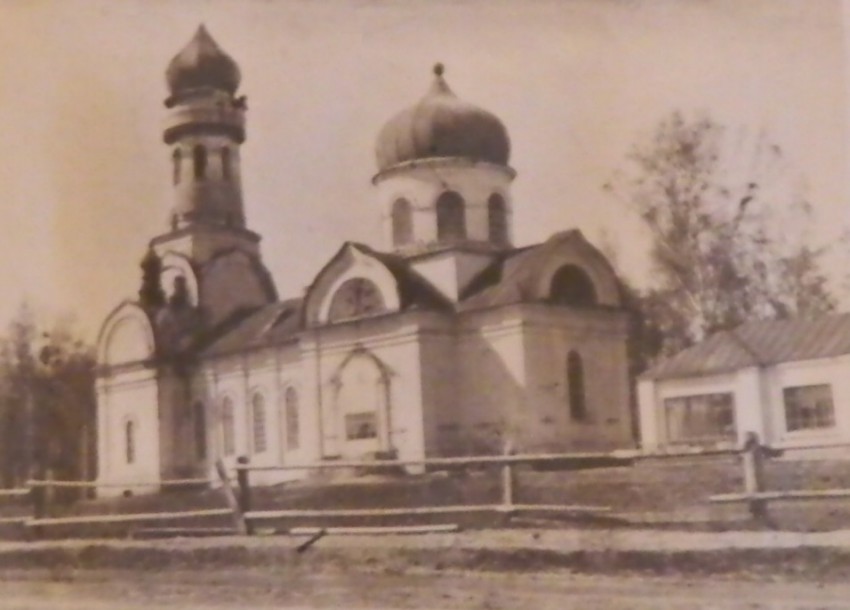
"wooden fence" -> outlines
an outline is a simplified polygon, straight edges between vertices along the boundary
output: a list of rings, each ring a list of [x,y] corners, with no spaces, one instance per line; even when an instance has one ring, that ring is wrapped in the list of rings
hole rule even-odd
[[[33,510],[31,515],[0,518],[0,524],[20,523],[37,539],[47,527],[61,525],[123,523],[142,523],[229,516],[232,527],[218,530],[206,529],[207,533],[252,534],[258,524],[272,520],[315,519],[320,523],[340,517],[384,517],[492,513],[508,517],[522,513],[606,514],[611,507],[587,505],[579,503],[533,504],[517,502],[515,496],[516,467],[525,465],[544,466],[567,462],[573,467],[601,462],[623,466],[642,460],[680,460],[684,458],[720,456],[740,456],[744,483],[743,492],[709,496],[710,503],[747,503],[753,518],[767,520],[769,502],[780,500],[810,500],[850,497],[850,489],[771,491],[765,488],[764,468],[766,461],[782,453],[761,444],[756,434],[749,433],[742,448],[709,449],[669,452],[626,451],[515,455],[508,445],[502,455],[434,458],[406,460],[331,461],[298,465],[268,466],[251,465],[246,457],[240,457],[235,468],[235,487],[221,460],[216,465],[217,478],[104,484],[93,482],[52,480],[49,476],[42,480],[30,480],[26,488],[0,490],[0,501],[27,498]],[[483,504],[461,504],[429,506],[354,508],[279,508],[255,510],[251,473],[266,471],[306,471],[353,469],[400,471],[413,467],[436,469],[500,468],[500,501]],[[50,514],[51,499],[55,490],[66,487],[77,488],[145,486],[165,487],[187,485],[217,485],[228,507],[181,511],[56,517]],[[450,526],[442,524],[431,526],[398,526],[394,531],[441,531]],[[376,527],[346,527],[337,529],[338,533],[359,532],[375,533]],[[316,531],[310,528],[297,528],[290,531],[302,533]],[[813,445],[805,449],[823,449],[824,445]],[[191,533],[174,527],[172,533]]]

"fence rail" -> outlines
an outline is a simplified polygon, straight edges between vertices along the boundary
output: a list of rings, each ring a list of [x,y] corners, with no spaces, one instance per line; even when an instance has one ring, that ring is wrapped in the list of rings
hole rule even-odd
[[[508,443],[501,455],[465,456],[402,460],[337,460],[308,464],[271,466],[250,464],[248,458],[242,457],[229,473],[220,459],[216,464],[217,478],[189,478],[155,481],[102,482],[53,480],[49,473],[43,480],[31,479],[25,488],[0,490],[0,501],[26,497],[33,505],[32,515],[0,517],[0,524],[19,524],[35,533],[47,526],[144,522],[231,516],[233,534],[252,534],[256,524],[272,520],[315,519],[321,522],[336,518],[425,517],[431,515],[494,513],[508,516],[520,513],[603,514],[612,512],[610,507],[565,503],[533,504],[515,501],[516,467],[566,464],[573,466],[607,465],[630,465],[642,460],[680,460],[686,458],[721,456],[739,456],[743,470],[744,488],[741,492],[711,495],[706,500],[714,504],[748,503],[752,517],[759,519],[768,519],[768,503],[775,501],[850,498],[850,489],[800,490],[766,490],[764,473],[765,463],[771,458],[781,455],[782,450],[762,445],[757,435],[750,433],[741,447],[711,448],[651,452],[635,450],[601,452],[515,454]],[[396,507],[346,508],[274,508],[266,510],[253,510],[252,473],[360,469],[371,471],[406,469],[410,467],[469,469],[479,467],[500,469],[499,485],[501,498],[491,503]],[[64,516],[50,515],[49,506],[54,490],[64,488],[127,488],[150,487],[160,488],[218,484],[227,507],[167,512],[145,512],[125,514]],[[787,447],[794,450],[814,450],[850,447],[850,442]],[[388,527],[394,531],[401,527],[421,528],[425,531],[433,531],[433,525]]]

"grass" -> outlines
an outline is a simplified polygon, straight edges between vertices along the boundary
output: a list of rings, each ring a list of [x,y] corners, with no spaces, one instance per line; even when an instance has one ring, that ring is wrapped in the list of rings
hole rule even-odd
[[[552,527],[572,525],[613,527],[632,524],[717,529],[733,529],[754,526],[740,521],[747,516],[746,505],[720,506],[708,504],[709,495],[740,491],[743,487],[741,468],[736,457],[701,457],[669,461],[642,461],[632,466],[569,470],[535,470],[526,466],[516,467],[514,503],[579,504],[611,507],[611,514],[605,518],[574,518],[555,520],[549,515],[546,522]],[[333,482],[304,481],[253,489],[253,509],[362,508],[424,506],[459,504],[497,504],[502,497],[499,467],[464,473],[455,471],[417,475],[373,475]],[[169,491],[158,494],[94,500],[54,508],[53,516],[179,511],[227,506],[220,490]],[[834,460],[798,462],[775,460],[768,464],[766,475],[769,489],[818,489],[850,486],[849,462]],[[770,512],[776,528],[797,531],[822,531],[847,527],[850,522],[850,500],[820,500],[815,501],[771,503]],[[468,529],[500,525],[502,516],[490,513],[458,515],[370,518],[357,517],[322,519],[321,525],[397,525],[455,522]],[[126,536],[131,529],[152,524],[115,524],[111,525],[57,526],[49,528],[49,537]],[[228,527],[231,521],[224,516],[156,522],[156,527]],[[262,527],[284,528],[319,524],[316,519],[287,519],[260,523]],[[15,526],[0,526],[0,538],[21,538],[23,528]],[[0,516],[20,513],[26,509],[19,501],[5,502]]]

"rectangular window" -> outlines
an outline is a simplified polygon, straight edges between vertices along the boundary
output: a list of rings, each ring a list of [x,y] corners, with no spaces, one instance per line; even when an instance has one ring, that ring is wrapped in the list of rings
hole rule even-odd
[[[805,430],[830,428],[835,426],[835,418],[831,387],[828,383],[820,385],[815,385],[783,388],[783,392],[786,422],[786,430],[790,432]]]
[[[346,439],[351,440],[373,439],[377,437],[377,425],[376,414],[372,412],[360,413],[347,414],[345,417]]]
[[[703,442],[734,441],[736,437],[734,407],[734,398],[732,393],[713,393],[669,398],[664,401],[665,415],[669,442]]]

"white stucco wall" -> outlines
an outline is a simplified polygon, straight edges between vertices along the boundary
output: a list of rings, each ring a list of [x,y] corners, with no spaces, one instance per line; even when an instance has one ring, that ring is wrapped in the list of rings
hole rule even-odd
[[[526,406],[524,391],[527,376],[521,321],[505,307],[474,315],[470,314],[463,317],[458,329],[457,355],[458,377],[454,409],[458,411],[465,453],[473,453],[485,451],[500,452],[505,440],[510,438],[516,443],[522,435],[524,426],[522,409]]]
[[[525,399],[528,415],[525,421],[527,443],[534,448],[558,451],[600,450],[632,446],[628,366],[625,341],[626,335],[626,318],[620,311],[586,310],[527,305],[523,309],[527,379]],[[583,370],[586,418],[578,421],[572,419],[568,397],[569,391],[566,374],[568,354],[572,351],[580,356]]]
[[[388,250],[394,249],[392,233],[392,205],[398,198],[406,198],[412,205],[413,245],[425,245],[437,241],[436,201],[444,191],[455,191],[465,200],[465,217],[468,240],[485,241],[489,239],[487,201],[492,194],[499,193],[506,203],[508,235],[510,241],[512,206],[510,190],[513,173],[503,167],[486,163],[477,163],[461,160],[434,160],[426,161],[382,174],[376,182],[384,236],[384,248]]]
[[[104,497],[121,495],[126,491],[137,493],[155,491],[160,477],[159,413],[156,375],[150,369],[135,369],[101,377],[97,383],[98,415],[98,484],[106,485],[97,489],[98,496]],[[133,461],[128,464],[126,422],[133,422],[134,432],[133,437]]]
[[[321,406],[322,450],[325,457],[339,456],[354,459],[366,447],[362,443],[345,440],[343,431],[340,397],[340,380],[354,353],[367,354],[385,368],[388,382],[387,411],[385,420],[390,422],[388,447],[381,446],[379,450],[396,449],[401,459],[418,459],[424,456],[424,439],[420,376],[420,353],[416,338],[416,328],[407,315],[387,315],[361,321],[335,325],[322,330],[320,347],[313,346],[320,363]]]
[[[493,260],[493,255],[464,252],[460,250],[450,250],[422,256],[411,261],[412,268],[426,279],[446,297],[453,302],[458,302],[460,294],[476,276],[488,266]]]

